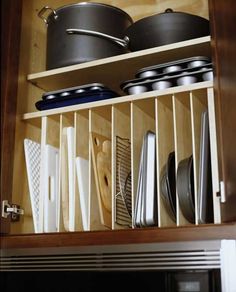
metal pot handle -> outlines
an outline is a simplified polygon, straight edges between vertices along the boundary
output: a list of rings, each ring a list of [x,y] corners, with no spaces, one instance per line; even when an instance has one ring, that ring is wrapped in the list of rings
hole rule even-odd
[[[129,39],[128,36],[125,36],[124,39],[120,39],[103,33],[95,31],[90,30],[78,29],[68,28],[70,29],[66,29],[66,32],[69,34],[78,34],[89,35],[101,37],[111,41],[121,46],[122,47],[127,48],[129,43]]]
[[[48,10],[50,10],[54,15],[54,19],[57,19],[58,17],[58,16],[55,10],[49,6],[45,6],[38,12],[38,16],[46,23],[47,26],[48,24],[48,18],[46,17],[44,17],[44,13]]]

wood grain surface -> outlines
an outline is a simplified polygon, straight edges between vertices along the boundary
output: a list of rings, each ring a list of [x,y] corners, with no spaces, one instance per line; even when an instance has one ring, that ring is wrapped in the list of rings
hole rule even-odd
[[[112,188],[111,185],[111,143],[110,139],[104,136],[91,132],[90,136],[92,148],[92,156],[94,172],[99,206],[101,223],[110,228],[112,227],[111,208],[112,210],[111,193]]]
[[[220,225],[216,224],[212,224],[197,226],[193,226],[191,225],[183,227],[156,228],[130,229],[99,231],[81,232],[63,233],[39,234],[17,235],[11,235],[0,238],[2,249],[25,248],[37,248],[40,254],[40,249],[52,247],[52,251],[58,252],[59,247],[69,248],[82,246],[95,245],[135,244],[147,243],[170,242],[191,241],[206,240],[212,240],[231,239],[235,240],[236,236],[236,223],[232,224],[226,224]]]

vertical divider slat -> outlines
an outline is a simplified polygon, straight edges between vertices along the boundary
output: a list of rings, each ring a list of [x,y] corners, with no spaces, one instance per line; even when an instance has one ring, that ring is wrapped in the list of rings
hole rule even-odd
[[[202,114],[207,108],[207,106],[206,91],[202,90],[202,91],[195,92],[197,91],[192,92],[191,90],[190,95],[190,100],[191,118],[192,138],[193,158],[194,176],[194,180],[195,208],[195,224],[199,224],[199,215],[198,208],[199,210],[198,202],[199,180],[199,169],[200,153],[201,131],[201,120]]]
[[[191,121],[192,137],[193,157],[194,178],[194,191],[195,211],[195,223],[197,226],[198,222],[198,202],[197,198],[198,190],[198,172],[197,174],[199,167],[199,141],[197,138],[199,134],[199,126],[197,123],[197,119],[196,115],[197,115],[195,106],[197,101],[193,100],[193,95],[191,91],[190,93],[190,97],[191,117]]]
[[[69,193],[69,181],[68,160],[68,149],[67,132],[67,128],[70,127],[74,126],[74,118],[73,114],[69,113],[65,114],[61,114],[60,119],[60,142],[61,164],[61,192],[62,218],[64,226],[65,231],[74,231],[74,226],[75,226],[71,220],[72,219],[71,215],[72,209],[70,208],[74,205],[70,204]],[[71,207],[69,206],[72,205]]]
[[[111,107],[104,107],[92,109],[89,110],[89,128],[90,136],[89,140],[90,146],[90,153],[91,157],[90,162],[90,168],[91,187],[90,192],[91,196],[90,211],[90,225],[92,230],[103,230],[108,228],[111,229],[111,214],[109,214],[111,211],[111,205],[108,211],[107,207],[110,202],[107,196],[112,194],[106,192],[107,190],[105,186],[103,180],[99,181],[99,175],[101,175],[98,168],[98,160],[97,158],[99,154],[99,160],[100,164],[101,168],[103,162],[105,163],[105,167],[100,169],[103,171],[107,171],[107,160],[104,162],[105,157],[104,148],[109,145],[108,141],[112,142],[111,141]],[[93,142],[91,134],[97,135],[96,141],[98,139],[97,143],[95,140],[96,146],[92,144]],[[106,201],[103,201],[100,191],[101,191],[100,187],[103,187],[104,195]],[[104,174],[104,181],[106,178],[110,180],[110,177],[105,176],[110,174]],[[94,149],[94,154],[92,146],[94,146],[99,148]],[[97,161],[93,161],[93,155],[95,160]],[[108,184],[112,182],[109,181]],[[97,167],[97,170],[94,168]],[[110,215],[110,218],[107,216]]]
[[[116,229],[115,228],[115,205],[116,187],[116,146],[115,127],[115,111],[114,104],[111,108],[111,173],[112,187],[111,192],[112,190],[112,201],[111,199],[112,204],[111,208],[112,212],[112,230]]]
[[[64,232],[65,230],[63,221],[63,217],[62,200],[62,179],[64,179],[62,175],[62,158],[63,160],[62,153],[62,146],[63,148],[62,141],[63,120],[63,117],[61,113],[60,116],[60,130],[59,147],[59,187],[58,185],[59,198],[58,202],[59,214],[60,214],[58,219],[59,221],[59,225],[58,223],[59,228],[59,232]]]
[[[156,172],[157,190],[157,205],[158,227],[161,227],[162,224],[161,219],[161,214],[163,210],[162,205],[161,198],[160,181],[160,177],[161,173],[160,168],[160,151],[159,144],[160,138],[159,129],[158,116],[159,118],[158,109],[158,100],[159,99],[155,98],[155,123],[156,141]]]
[[[215,224],[221,223],[221,215],[220,202],[220,198],[216,195],[219,191],[220,186],[219,173],[218,156],[217,143],[216,124],[215,109],[214,92],[213,88],[208,88],[207,91],[208,107],[209,123],[210,141],[211,163],[212,177],[213,199],[213,203],[214,223],[217,223]]]
[[[40,174],[40,190],[39,209],[39,232],[44,232],[44,227],[43,229],[44,224],[43,220],[44,216],[44,190],[43,192],[44,186],[42,180],[44,168],[44,158],[43,160],[44,154],[45,146],[47,142],[47,132],[48,120],[47,116],[43,117],[42,116],[41,125],[41,155]]]
[[[92,193],[94,186],[91,184],[93,184],[92,175],[92,156],[91,141],[89,138],[89,192],[88,209],[88,222],[89,230],[92,230],[91,215],[91,204],[92,198],[91,200]],[[90,108],[89,110],[89,134],[91,133],[92,129],[92,112]]]
[[[127,176],[128,172],[130,171],[127,163],[127,159],[131,159],[126,155],[129,153],[130,131],[130,103],[121,103],[123,104],[114,105],[112,108],[112,161],[113,195],[113,207],[112,209],[113,211],[114,229],[122,229],[129,228],[132,220],[129,216],[128,212],[122,198],[123,193],[121,193],[121,188],[123,192],[124,190],[123,182],[119,181],[119,176],[120,174],[118,168],[119,161],[121,161],[120,168],[119,168],[124,176]],[[131,206],[132,204],[132,191],[128,190],[128,197],[131,192]]]
[[[174,137],[176,165],[176,184],[177,182],[177,172],[179,163],[184,159],[188,158],[192,153],[191,125],[190,107],[189,94],[184,92],[183,94],[175,95],[175,93],[172,97],[173,106],[174,128]],[[191,224],[184,216],[182,211],[180,207],[180,202],[177,190],[176,210],[177,216],[177,226],[186,225]]]
[[[155,103],[155,109],[156,137],[156,141],[157,173],[157,180],[158,202],[158,227],[171,226],[175,226],[176,224],[171,218],[167,212],[165,205],[161,196],[161,177],[166,166],[168,159],[169,154],[174,151],[173,115],[172,102],[171,96],[165,96],[156,98]]]
[[[131,154],[132,160],[131,158],[132,178],[132,192],[134,195],[132,211],[134,215],[135,209],[135,205],[137,188],[138,184],[138,178],[141,152],[143,143],[143,139],[147,132],[148,131],[155,132],[156,129],[155,124],[155,98],[149,98],[151,99],[131,102],[131,146],[132,144],[131,150]]]
[[[131,152],[131,184],[132,202],[132,212],[133,216],[132,221],[132,228],[134,228],[134,219],[135,205],[136,195],[136,191],[134,183],[135,178],[134,177],[134,172],[135,174],[134,167],[135,160],[134,157],[134,108],[133,110],[134,105],[132,101],[130,104],[130,130]]]
[[[76,158],[79,146],[78,142],[78,134],[79,130],[78,115],[80,115],[76,112],[74,112],[74,147],[73,166],[73,174],[74,172],[73,181],[73,185],[75,197],[75,230],[79,231],[83,230],[81,212],[81,208],[79,200],[79,193],[77,176],[76,169]]]

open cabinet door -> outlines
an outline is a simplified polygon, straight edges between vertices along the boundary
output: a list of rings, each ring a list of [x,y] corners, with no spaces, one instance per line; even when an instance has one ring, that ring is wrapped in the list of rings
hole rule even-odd
[[[17,98],[18,70],[19,52],[21,21],[21,0],[1,0],[1,183],[0,198],[1,212],[2,210],[2,200],[8,200],[11,204],[12,188],[13,166],[13,158],[15,134],[15,122]],[[1,233],[5,233],[9,232],[10,225],[9,222],[9,218],[3,218],[0,215],[1,230],[0,228]]]
[[[222,205],[222,222],[235,221],[236,219],[236,37],[235,30],[236,0],[226,0],[222,1],[216,0],[209,0],[209,4],[213,53],[213,60],[215,67],[215,82],[216,110],[218,125],[218,142],[220,173],[220,181],[224,182],[225,196],[225,201]]]

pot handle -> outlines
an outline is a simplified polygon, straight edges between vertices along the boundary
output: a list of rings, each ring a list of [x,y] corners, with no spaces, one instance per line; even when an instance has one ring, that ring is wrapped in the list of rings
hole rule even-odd
[[[95,31],[82,29],[76,29],[70,28],[65,31],[69,34],[75,34],[90,35],[104,38],[113,42],[121,46],[122,47],[127,48],[129,43],[129,39],[128,36],[125,36],[124,39],[120,39],[103,33]]]
[[[55,10],[49,6],[45,6],[38,12],[38,16],[44,21],[47,26],[48,24],[48,18],[46,17],[44,17],[44,13],[48,10],[50,10],[54,15],[54,19],[57,19],[58,17],[58,16]]]

